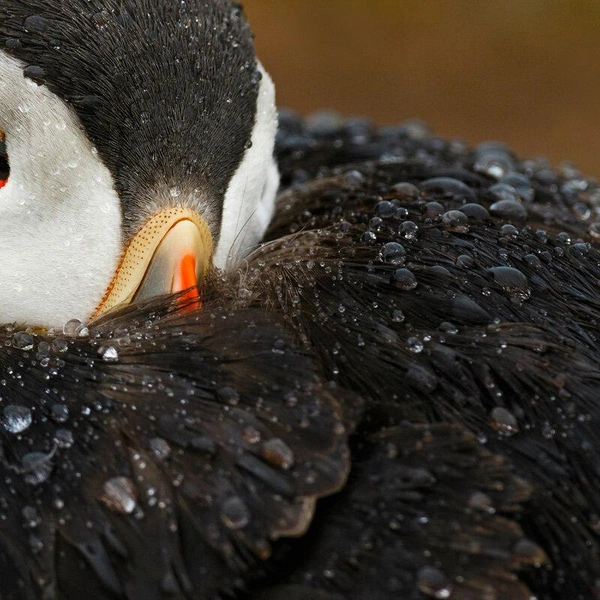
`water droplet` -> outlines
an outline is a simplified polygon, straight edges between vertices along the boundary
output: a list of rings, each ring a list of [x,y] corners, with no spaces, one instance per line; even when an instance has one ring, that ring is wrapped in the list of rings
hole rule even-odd
[[[493,503],[491,498],[486,494],[480,491],[476,491],[469,497],[468,502],[469,507],[475,509],[487,512],[494,512]]]
[[[466,254],[461,254],[456,258],[456,262],[457,266],[461,266],[460,267],[469,269],[474,267],[475,263],[474,259],[470,256]]]
[[[261,450],[261,454],[268,462],[286,470],[290,469],[293,465],[295,459],[292,451],[283,440],[277,438],[273,438],[263,443]]]
[[[458,210],[452,210],[444,213],[442,217],[442,224],[446,230],[458,233],[467,233],[469,229],[467,215]]]
[[[89,331],[85,324],[78,319],[72,319],[65,324],[63,328],[63,333],[70,337],[83,337],[89,335]]]
[[[388,201],[381,201],[375,206],[376,213],[380,218],[385,219],[393,216],[396,210],[396,206],[392,202]]]
[[[571,256],[578,258],[581,258],[590,252],[590,245],[586,243],[576,242],[571,246],[570,251]]]
[[[600,239],[600,222],[594,222],[589,226],[589,230],[588,230],[591,236],[596,239]]]
[[[64,429],[58,429],[54,435],[54,441],[57,443],[58,447],[64,448],[68,448],[72,446],[74,442],[74,438],[73,434],[70,430]]]
[[[512,200],[501,200],[490,205],[490,211],[492,215],[506,219],[524,220],[527,216],[527,212],[524,206],[519,202]]]
[[[217,396],[220,401],[228,404],[234,406],[238,404],[240,399],[239,393],[234,389],[230,387],[222,387],[217,392]]]
[[[428,566],[425,566],[420,569],[417,575],[417,585],[419,590],[423,593],[434,598],[441,599],[445,599],[449,598],[452,592],[452,586],[443,572],[436,568]]]
[[[370,231],[367,231],[362,234],[360,239],[361,243],[371,245],[375,243],[377,239],[377,238],[376,234]]]
[[[119,359],[118,350],[113,346],[101,346],[98,351],[98,353],[104,361],[109,362],[117,362]]]
[[[445,321],[439,324],[439,330],[445,333],[451,334],[453,335],[458,333],[458,327],[454,324],[450,322]]]
[[[521,271],[511,267],[506,267],[495,267],[487,269],[497,283],[505,290],[520,300],[525,300],[529,298],[531,293],[527,278]]]
[[[343,233],[348,233],[352,228],[352,224],[347,221],[341,221],[338,225],[339,230]]]
[[[52,350],[55,352],[60,353],[66,353],[69,347],[69,343],[65,339],[61,338],[57,338],[52,341]]]
[[[414,185],[410,183],[406,182],[401,182],[392,186],[391,193],[398,199],[404,201],[409,201],[418,199],[419,195],[419,189]]]
[[[447,205],[449,200],[456,205],[460,205],[466,203],[477,203],[477,196],[472,188],[463,182],[457,179],[449,177],[437,177],[424,181],[420,186],[421,193],[425,194],[429,197],[434,197],[439,199],[443,205]]]
[[[15,38],[7,38],[5,42],[5,47],[9,50],[16,50],[20,49],[22,45],[19,39]]]
[[[396,242],[387,242],[382,248],[381,253],[381,257],[383,261],[389,264],[395,265],[400,264],[404,261],[406,253],[405,248],[400,244]]]
[[[64,404],[55,404],[51,406],[50,415],[53,420],[58,423],[62,423],[67,421],[69,417],[69,411],[68,407]]]
[[[251,426],[245,426],[243,430],[243,438],[247,443],[252,444],[256,444],[260,442],[262,436],[260,431],[255,428]]]
[[[511,412],[502,407],[496,407],[490,412],[491,427],[507,436],[511,436],[517,433],[519,429],[517,420]]]
[[[515,160],[507,147],[503,144],[496,142],[486,142],[476,147],[475,156],[474,170],[487,175],[496,179],[500,179],[510,172],[515,171]]]
[[[546,555],[543,549],[529,539],[524,538],[518,541],[513,548],[513,556],[516,560],[537,566],[538,567],[545,563],[547,559]]]
[[[479,204],[473,203],[469,203],[460,207],[458,210],[463,213],[467,216],[469,220],[477,222],[487,222],[491,220],[490,214],[486,208]]]
[[[238,530],[243,528],[250,522],[250,513],[247,507],[241,499],[237,497],[227,498],[221,507],[221,519],[227,528],[234,530]]]
[[[128,477],[116,477],[110,479],[103,484],[103,491],[100,500],[112,511],[125,514],[131,514],[135,509],[137,505],[137,491],[133,482]]]
[[[434,221],[438,219],[442,216],[445,211],[444,206],[438,202],[433,201],[425,204],[423,211],[423,216]]]
[[[26,506],[21,510],[22,514],[25,521],[25,526],[32,529],[37,527],[41,524],[42,520],[37,509],[31,506]]]
[[[504,237],[508,239],[515,239],[519,236],[519,231],[514,225],[510,224],[504,224],[500,229],[500,234]]]
[[[13,347],[19,350],[28,351],[34,348],[34,340],[33,336],[25,332],[17,332],[12,335],[11,342]]]
[[[380,217],[376,216],[376,217],[371,218],[369,222],[369,229],[373,231],[380,231],[383,227],[383,221]]]
[[[414,353],[421,353],[424,349],[424,344],[419,338],[415,337],[409,337],[406,342],[408,350]]]
[[[392,312],[392,320],[397,323],[401,323],[405,321],[405,316],[403,312],[399,309],[394,309]]]
[[[22,459],[22,469],[26,483],[33,485],[38,485],[46,481],[53,470],[52,459],[54,451],[47,453],[37,452],[33,452],[25,454]]]
[[[515,189],[511,186],[505,183],[498,183],[493,185],[489,188],[489,192],[494,195],[497,201],[504,200],[508,200],[520,203],[520,198]]]
[[[578,220],[583,222],[589,220],[592,215],[592,211],[587,205],[582,202],[575,202],[572,207],[572,211]]]
[[[400,208],[397,208],[393,216],[394,220],[401,221],[405,220],[409,217],[409,212],[406,208],[402,207],[398,207]]]
[[[30,409],[24,406],[15,404],[11,404],[4,407],[3,412],[3,423],[6,430],[15,434],[20,433],[27,429],[32,423],[32,414]]]
[[[406,221],[400,226],[399,230],[399,234],[404,238],[408,240],[417,240],[418,226],[412,221]]]
[[[530,178],[525,175],[515,172],[509,173],[500,180],[500,183],[504,183],[510,185],[514,189],[515,189],[521,200],[528,202],[532,202],[534,198],[534,190],[532,186]]]
[[[536,269],[540,267],[541,266],[541,262],[539,258],[535,255],[530,253],[530,254],[525,255],[523,258],[524,262],[529,266]]]
[[[414,289],[417,287],[418,283],[413,273],[409,270],[405,268],[401,268],[395,270],[390,279],[390,283],[395,287],[403,291],[409,291]]]
[[[154,437],[149,442],[149,446],[153,453],[160,459],[164,460],[168,458],[171,454],[171,448],[168,442],[162,438],[158,437]]]
[[[42,17],[38,15],[31,15],[25,19],[24,24],[25,29],[29,32],[38,33],[44,33],[47,27],[47,20]]]
[[[35,65],[28,65],[23,71],[23,76],[33,81],[39,85],[45,84],[46,71],[41,66]]]

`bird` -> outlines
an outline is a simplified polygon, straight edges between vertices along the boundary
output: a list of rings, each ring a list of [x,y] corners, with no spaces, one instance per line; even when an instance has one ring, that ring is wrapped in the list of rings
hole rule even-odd
[[[568,164],[554,170],[545,160],[522,159],[501,143],[485,143],[475,148],[437,137],[418,121],[381,129],[367,121],[323,114],[304,119],[276,109],[272,82],[255,56],[251,33],[238,4],[223,0],[164,3],[157,0],[88,1],[8,0],[0,6],[0,177],[0,509],[0,596],[9,599],[249,598],[258,600],[367,598],[588,599],[600,595],[598,551],[597,279],[600,189]]]

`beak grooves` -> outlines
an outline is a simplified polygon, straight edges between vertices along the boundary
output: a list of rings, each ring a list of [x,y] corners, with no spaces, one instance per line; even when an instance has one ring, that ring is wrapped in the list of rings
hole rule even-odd
[[[175,207],[154,214],[133,237],[124,251],[112,281],[93,316],[96,317],[118,305],[167,293],[174,293],[185,290],[197,284],[198,279],[204,277],[208,271],[213,250],[213,242],[209,227],[202,217],[193,211],[180,207]]]

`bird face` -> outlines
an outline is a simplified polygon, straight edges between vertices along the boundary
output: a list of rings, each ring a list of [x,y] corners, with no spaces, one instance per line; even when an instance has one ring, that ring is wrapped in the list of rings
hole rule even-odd
[[[0,5],[0,129],[4,137],[9,166],[7,183],[0,189],[0,321],[43,326],[60,326],[71,318],[88,319],[125,302],[181,291],[195,285],[212,265],[223,269],[236,264],[261,237],[271,217],[278,180],[273,154],[276,119],[273,84],[255,57],[251,34],[238,6],[226,0],[165,3],[160,0],[81,1],[62,3],[57,0],[7,1]]]

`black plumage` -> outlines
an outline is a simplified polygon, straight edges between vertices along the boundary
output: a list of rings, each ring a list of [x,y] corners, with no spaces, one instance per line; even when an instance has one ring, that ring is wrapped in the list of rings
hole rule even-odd
[[[133,308],[96,325],[89,335],[76,338],[31,336],[23,332],[2,331],[9,345],[2,348],[4,425],[2,433],[3,524],[0,528],[2,560],[13,577],[2,577],[2,598],[79,597],[92,592],[95,597],[210,597],[218,591],[235,591],[255,562],[269,558],[271,539],[303,532],[311,519],[315,498],[341,488],[350,467],[346,441],[350,424],[334,396],[315,376],[310,360],[277,321],[255,310],[210,309],[199,315],[180,316],[155,304],[151,310]]]
[[[168,299],[122,309],[83,330],[75,322],[64,332],[35,333],[4,327],[0,352],[3,415],[0,550],[3,598],[217,598],[436,598],[585,599],[598,594],[598,553],[597,266],[600,257],[594,243],[598,187],[568,167],[553,171],[542,161],[522,161],[500,145],[472,149],[431,136],[418,124],[379,130],[362,121],[308,124],[284,115],[277,149],[285,185],[266,241],[235,273],[212,275],[203,285],[203,308],[182,311]],[[309,530],[314,500],[324,496]]]
[[[262,291],[286,311],[294,328],[319,352],[321,366],[343,386],[359,391],[371,400],[362,427],[376,430],[403,422],[459,423],[479,436],[490,450],[508,457],[516,472],[534,484],[534,493],[522,523],[527,533],[547,551],[552,565],[523,575],[540,598],[589,598],[594,593],[597,577],[597,412],[596,408],[598,311],[596,267],[599,256],[593,244],[598,187],[567,165],[560,174],[542,161],[521,161],[501,145],[484,145],[473,151],[428,135],[417,125],[375,132],[362,122],[351,122],[332,130],[298,130],[298,122],[290,123],[293,134],[280,140],[284,178],[303,180],[318,167],[320,178],[299,184],[280,197],[279,211],[269,236],[273,241],[258,254],[269,279]],[[371,162],[334,168],[346,147],[349,159],[381,157]]]

